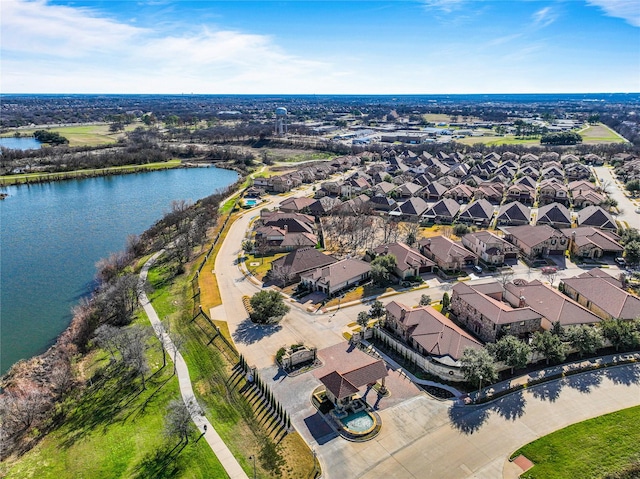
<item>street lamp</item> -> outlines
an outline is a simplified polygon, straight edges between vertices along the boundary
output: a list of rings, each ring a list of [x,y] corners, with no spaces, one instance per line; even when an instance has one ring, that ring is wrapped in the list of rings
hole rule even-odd
[[[255,479],[257,478],[256,471],[256,459],[255,455],[249,456],[249,459],[252,460],[253,460],[253,479]]]
[[[476,398],[476,402],[478,402],[480,398],[480,396],[482,385],[483,376],[481,373],[479,376],[479,386],[478,393]]]

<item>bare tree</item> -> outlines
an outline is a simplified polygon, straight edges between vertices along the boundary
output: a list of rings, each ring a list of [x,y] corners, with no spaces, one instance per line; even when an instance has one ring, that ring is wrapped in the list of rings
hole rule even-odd
[[[498,282],[502,285],[503,290],[507,289],[506,288],[506,285],[512,281],[514,277],[514,275],[513,271],[509,270],[501,270],[497,277]]]
[[[147,341],[149,337],[149,330],[140,326],[135,325],[123,330],[123,334],[121,337],[122,354],[124,363],[137,374],[141,377],[143,389],[146,389],[146,375],[149,371],[146,355],[147,345]]]
[[[546,269],[542,272],[542,276],[549,282],[552,287],[558,275],[557,269],[553,268],[548,268],[550,269]]]
[[[192,427],[192,419],[190,410],[183,400],[179,399],[174,399],[168,404],[165,416],[165,435],[168,437],[178,437],[180,444],[183,440],[188,444],[189,437],[189,433]]]

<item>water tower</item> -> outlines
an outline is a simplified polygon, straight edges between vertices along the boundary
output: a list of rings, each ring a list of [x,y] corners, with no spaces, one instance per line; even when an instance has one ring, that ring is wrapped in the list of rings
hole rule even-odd
[[[278,137],[287,134],[288,125],[287,124],[287,109],[283,107],[278,107],[275,111],[275,133]]]

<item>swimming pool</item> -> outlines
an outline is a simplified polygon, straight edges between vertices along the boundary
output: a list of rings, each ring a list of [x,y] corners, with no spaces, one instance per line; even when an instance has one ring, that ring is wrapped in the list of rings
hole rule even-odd
[[[353,434],[365,434],[373,430],[375,423],[373,416],[366,411],[358,411],[360,412],[353,413],[339,420],[346,430]]]

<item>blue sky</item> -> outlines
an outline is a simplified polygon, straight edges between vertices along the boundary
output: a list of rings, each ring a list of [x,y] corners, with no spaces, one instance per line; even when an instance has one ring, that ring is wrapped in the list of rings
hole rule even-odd
[[[360,94],[640,92],[640,0],[502,0],[273,1],[91,0],[0,0],[0,90],[4,93],[117,93]]]

